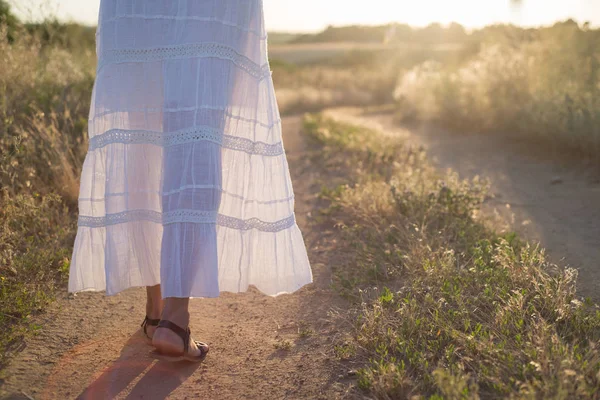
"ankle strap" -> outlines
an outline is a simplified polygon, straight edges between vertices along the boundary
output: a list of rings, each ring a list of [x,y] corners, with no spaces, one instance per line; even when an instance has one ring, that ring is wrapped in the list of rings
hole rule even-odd
[[[159,325],[160,319],[150,319],[146,314],[145,318],[142,323],[141,326],[145,328],[146,325],[157,326]]]

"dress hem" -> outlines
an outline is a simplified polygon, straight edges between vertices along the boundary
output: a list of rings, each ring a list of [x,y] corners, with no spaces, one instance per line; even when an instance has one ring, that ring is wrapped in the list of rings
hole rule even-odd
[[[72,290],[68,290],[67,293],[75,295],[79,293],[88,292],[93,292],[97,293],[104,292],[106,297],[113,297],[127,290],[135,288],[140,288],[148,286],[155,286],[161,283],[157,283],[153,285],[133,285],[119,290],[113,293],[108,293],[106,289],[92,288],[88,288]],[[249,292],[251,286],[257,287],[251,284],[245,291],[239,291],[235,292],[231,291],[220,291],[220,292],[196,296],[167,296],[170,298],[181,298],[198,299],[219,298],[221,293],[240,294]],[[293,291],[282,291],[272,295],[263,292],[256,288],[262,295],[269,297],[278,297],[287,294],[293,294],[304,287],[313,283],[312,279],[310,282],[304,284]]]

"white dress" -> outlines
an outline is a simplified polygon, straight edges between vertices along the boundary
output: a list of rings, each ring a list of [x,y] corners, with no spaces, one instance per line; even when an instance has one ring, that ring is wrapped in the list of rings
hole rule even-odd
[[[78,230],[70,268],[69,292],[105,290],[109,296],[131,287],[161,284],[163,297],[217,297],[221,291],[240,292],[253,285],[268,296],[293,292],[312,281],[312,274],[302,236],[295,220],[293,190],[282,140],[281,122],[267,56],[267,41],[262,0],[101,0],[97,39],[98,66],[89,119],[89,147],[81,177]]]

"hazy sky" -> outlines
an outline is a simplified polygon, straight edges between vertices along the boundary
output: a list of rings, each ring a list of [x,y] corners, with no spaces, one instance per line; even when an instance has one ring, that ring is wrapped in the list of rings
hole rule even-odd
[[[580,22],[591,21],[595,26],[600,26],[600,0],[523,0],[520,7],[512,6],[510,0],[330,0],[264,0],[267,24],[267,28],[272,31],[310,31],[319,30],[330,24],[334,25],[349,24],[378,24],[396,21],[421,26],[434,22],[446,23],[456,21],[468,27],[478,27],[497,22],[510,22],[523,25],[533,25],[550,24],[558,20],[573,18]],[[97,14],[100,0],[8,0],[19,9],[20,16],[55,13],[62,19],[69,19],[93,25],[97,23]]]

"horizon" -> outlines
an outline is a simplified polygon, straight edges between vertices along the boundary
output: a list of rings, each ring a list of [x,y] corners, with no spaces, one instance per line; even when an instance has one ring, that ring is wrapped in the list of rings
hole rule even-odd
[[[312,33],[321,31],[330,26],[364,25],[369,26],[383,25],[396,23],[409,25],[413,27],[424,27],[436,22],[445,25],[455,22],[470,30],[496,24],[512,24],[525,27],[548,26],[560,21],[572,19],[581,24],[587,22],[596,27],[600,25],[600,3],[592,0],[575,0],[568,4],[559,0],[525,0],[519,5],[509,0],[492,0],[483,5],[477,0],[457,0],[450,4],[446,1],[438,0],[423,0],[418,4],[405,5],[406,1],[398,0],[391,6],[388,0],[372,0],[368,9],[360,3],[352,3],[342,0],[328,0],[329,7],[322,7],[322,0],[305,0],[301,3],[291,0],[264,0],[266,25],[269,32],[290,33]],[[26,21],[39,20],[53,15],[63,22],[75,22],[91,26],[96,26],[99,0],[89,0],[84,3],[79,0],[18,0],[8,0],[18,18]]]

